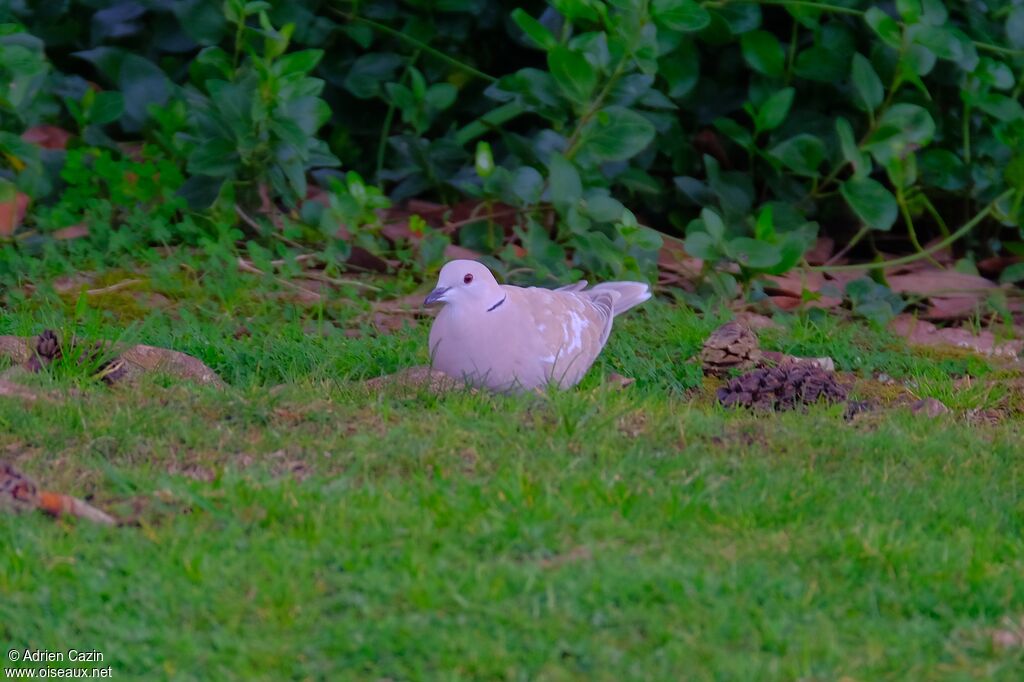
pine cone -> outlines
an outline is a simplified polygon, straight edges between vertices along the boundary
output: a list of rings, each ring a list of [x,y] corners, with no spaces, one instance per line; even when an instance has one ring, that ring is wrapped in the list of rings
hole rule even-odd
[[[717,392],[718,401],[725,407],[743,407],[773,410],[785,410],[823,400],[830,403],[840,402],[846,399],[847,389],[836,381],[834,374],[809,363],[788,363],[778,366],[758,369],[731,380]]]
[[[0,462],[0,511],[20,513],[36,509],[39,505],[40,494],[36,485],[31,479],[25,476],[10,464],[5,462]]]
[[[37,338],[33,355],[29,360],[27,364],[27,370],[35,373],[40,371],[42,367],[49,364],[62,356],[60,341],[55,332],[51,330],[44,330]]]
[[[725,375],[732,369],[748,369],[755,366],[760,359],[759,343],[756,334],[746,326],[734,321],[725,324],[713,332],[705,342],[700,357],[705,373],[715,375]]]

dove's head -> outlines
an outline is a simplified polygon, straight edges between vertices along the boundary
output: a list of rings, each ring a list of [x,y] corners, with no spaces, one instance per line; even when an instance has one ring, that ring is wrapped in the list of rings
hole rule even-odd
[[[486,310],[504,297],[503,291],[488,268],[479,262],[468,260],[454,260],[446,264],[441,270],[436,287],[425,299],[424,306],[439,302],[461,306],[483,306]]]

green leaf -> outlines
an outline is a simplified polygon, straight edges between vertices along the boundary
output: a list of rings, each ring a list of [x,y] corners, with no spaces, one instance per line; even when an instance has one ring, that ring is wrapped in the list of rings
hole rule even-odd
[[[659,61],[658,75],[665,79],[669,87],[667,93],[672,98],[682,98],[691,92],[698,82],[700,74],[700,66],[698,53],[692,41],[684,41],[675,51],[662,57]]]
[[[926,48],[942,59],[954,62],[964,70],[970,72],[978,66],[979,60],[977,49],[974,44],[967,35],[957,29],[944,26],[934,26],[921,25],[913,27],[910,34],[915,43]]]
[[[814,243],[817,237],[817,223],[810,222],[804,224],[795,231],[787,233],[779,245],[780,260],[776,265],[762,269],[769,274],[781,275],[792,269]]]
[[[703,159],[707,175],[707,183],[727,217],[734,218],[744,218],[749,211],[754,201],[754,189],[751,174],[738,171],[722,171],[717,160],[709,155],[704,155]]]
[[[89,123],[97,125],[104,125],[113,122],[120,118],[124,110],[124,98],[121,92],[114,91],[101,91],[95,93],[94,100],[87,114]]]
[[[741,125],[732,119],[726,118],[718,118],[713,123],[715,128],[727,136],[743,148],[751,148],[754,142],[754,138],[752,133]]]
[[[755,124],[758,131],[769,131],[775,129],[783,123],[788,115],[795,95],[795,88],[787,87],[775,92],[769,97],[764,102],[758,110],[755,119]]]
[[[906,307],[906,303],[896,294],[887,287],[874,281],[866,276],[856,280],[850,281],[845,288],[846,295],[852,303],[853,311],[879,326],[884,327],[897,314]]]
[[[458,89],[453,85],[449,83],[435,83],[427,88],[425,95],[425,102],[435,111],[442,111],[447,109],[453,105],[457,97]]]
[[[597,73],[584,56],[563,46],[556,46],[548,54],[548,63],[551,74],[566,97],[577,104],[585,104],[589,102],[592,93],[597,84]]]
[[[757,217],[755,224],[755,238],[759,240],[768,241],[773,241],[776,236],[771,205],[767,204],[762,208]]]
[[[840,187],[841,194],[855,214],[868,226],[877,230],[889,230],[895,222],[898,212],[898,207],[895,197],[882,185],[873,179],[865,178],[852,178],[842,183]]]
[[[852,165],[856,176],[861,177],[871,172],[870,159],[858,148],[851,125],[845,118],[839,117],[836,121],[836,128],[840,143],[840,148],[844,160]]]
[[[600,18],[597,12],[586,0],[553,0],[552,4],[558,12],[568,19],[574,21],[582,19],[589,21],[598,21]],[[477,2],[473,2],[473,6],[477,6]]]
[[[125,110],[122,119],[122,127],[131,132],[140,130],[147,117],[147,109],[150,104],[163,105],[170,95],[170,82],[162,70],[151,61],[133,53],[125,55],[120,67],[118,82],[124,97]]]
[[[477,144],[474,159],[476,172],[479,177],[486,178],[492,175],[495,169],[493,154],[490,144],[484,141],[479,141]]]
[[[725,226],[720,216],[714,211],[705,207],[701,212],[700,219],[702,221],[706,231],[717,243],[724,239],[725,231]]]
[[[581,211],[590,218],[599,223],[609,223],[619,221],[625,212],[625,208],[621,202],[608,195],[596,191],[588,193],[581,205]]]
[[[1024,49],[1024,4],[1016,4],[1007,15],[1005,25],[1005,30],[1008,44],[1015,49]]]
[[[839,82],[846,77],[849,69],[849,55],[837,51],[829,46],[821,45],[812,45],[798,54],[794,63],[794,73],[801,78],[826,83],[832,83]]]
[[[761,24],[762,16],[760,5],[753,3],[731,2],[719,5],[713,12],[718,18],[723,21],[730,33],[734,36],[741,35],[758,28]]]
[[[579,174],[574,165],[561,154],[553,153],[549,163],[549,182],[550,200],[560,214],[566,213],[570,207],[578,203],[583,193],[583,185]]]
[[[741,47],[744,58],[753,69],[767,76],[774,77],[783,77],[785,58],[783,49],[778,40],[773,34],[762,30],[756,30],[743,34],[741,38]]]
[[[346,89],[356,97],[362,99],[369,99],[377,96],[383,83],[394,80],[398,70],[405,62],[404,58],[396,54],[387,52],[373,52],[360,57],[350,66],[343,82]]]
[[[324,56],[323,50],[315,49],[308,49],[290,53],[285,55],[278,59],[274,65],[274,70],[279,76],[283,76],[293,74],[307,74],[314,69]]]
[[[538,21],[531,16],[524,10],[520,8],[516,8],[511,15],[512,19],[521,30],[538,46],[547,51],[551,50],[558,46],[558,41],[552,33]]]
[[[884,88],[882,83],[869,60],[862,55],[858,53],[852,57],[851,78],[858,95],[858,102],[866,111],[874,111],[882,103],[884,95]]]
[[[977,108],[992,116],[1000,121],[1006,122],[1017,121],[1024,121],[1024,109],[1019,100],[997,93],[986,93],[984,96],[980,97],[976,103]]]
[[[690,256],[707,261],[712,261],[716,260],[721,256],[721,252],[715,239],[706,232],[700,231],[693,231],[686,238],[684,242],[684,247],[686,251]]]
[[[919,157],[918,163],[920,170],[922,184],[952,192],[964,189],[969,181],[969,171],[959,156],[946,149],[927,149]]]
[[[922,0],[922,17],[923,23],[934,25],[940,25],[945,23],[948,18],[948,11],[943,0]]]
[[[223,37],[227,26],[227,21],[218,3],[211,3],[204,0],[183,0],[173,4],[172,9],[182,30],[189,36],[201,44],[208,45],[214,45],[219,43]]]
[[[790,138],[780,143],[771,149],[769,153],[786,167],[801,175],[814,176],[818,175],[818,168],[824,159],[825,155],[825,147],[823,142],[814,135],[803,133]]]
[[[1000,283],[1016,283],[1024,280],[1024,263],[1016,263],[1007,267],[1002,273],[1000,277]]]
[[[656,23],[672,31],[694,32],[702,29],[709,25],[711,19],[709,14],[696,0],[654,0],[651,10]]]
[[[896,0],[896,4],[897,10],[905,23],[910,24],[917,23],[921,16],[922,9],[920,0]]]
[[[870,152],[883,166],[892,158],[903,154],[909,146],[921,147],[927,145],[935,134],[935,123],[928,111],[917,105],[900,103],[892,106],[881,116],[876,129],[864,145],[865,150]]]
[[[537,170],[528,166],[523,166],[518,168],[512,173],[505,190],[515,199],[509,202],[515,205],[526,206],[535,205],[539,203],[543,186],[543,178]]]
[[[781,261],[782,255],[779,247],[770,243],[747,237],[738,237],[729,241],[726,246],[726,254],[743,267],[754,269],[764,269],[773,267]]]
[[[193,173],[218,177],[226,177],[232,175],[239,165],[239,158],[234,144],[224,139],[205,140],[203,144],[197,145],[188,160],[188,170]]]
[[[627,160],[643,151],[652,141],[656,132],[653,124],[640,114],[622,107],[605,107],[584,129],[581,139],[581,147],[600,161],[622,161]]]
[[[864,17],[866,22],[885,43],[896,49],[900,49],[902,45],[902,32],[899,24],[882,10],[876,6],[872,6],[866,12]]]

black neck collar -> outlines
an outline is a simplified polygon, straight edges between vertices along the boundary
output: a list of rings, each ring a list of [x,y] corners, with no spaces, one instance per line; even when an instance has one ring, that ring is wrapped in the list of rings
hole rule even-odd
[[[494,310],[503,304],[507,298],[507,292],[504,297],[499,302],[495,304],[491,307],[487,309],[487,312],[490,312]]]

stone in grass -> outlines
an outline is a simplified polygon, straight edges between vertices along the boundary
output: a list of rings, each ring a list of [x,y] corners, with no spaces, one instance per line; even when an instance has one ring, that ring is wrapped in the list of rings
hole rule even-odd
[[[847,396],[847,388],[839,383],[833,373],[808,362],[792,362],[773,367],[757,369],[732,379],[717,391],[718,402],[726,407],[742,407],[769,410],[786,410],[818,402],[837,403],[844,401]]]
[[[923,398],[911,404],[910,409],[912,413],[930,418],[936,418],[943,414],[950,413],[950,409],[942,402],[934,398]]]

